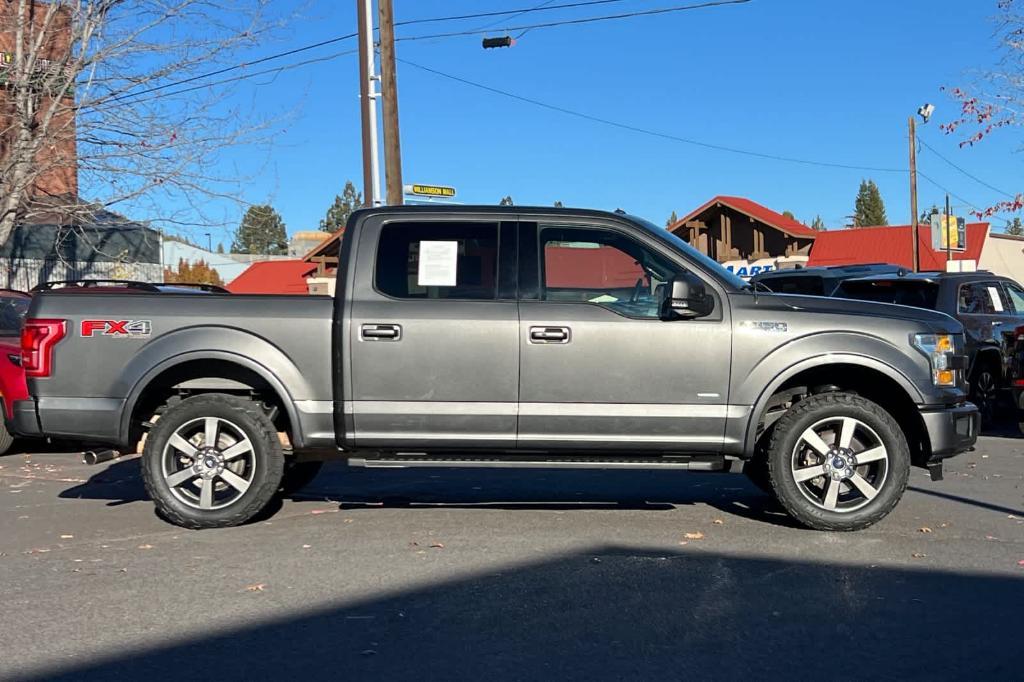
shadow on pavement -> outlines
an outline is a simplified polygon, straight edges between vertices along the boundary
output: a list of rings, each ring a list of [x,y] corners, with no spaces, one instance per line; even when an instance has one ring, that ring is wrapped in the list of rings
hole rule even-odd
[[[1024,517],[1024,509],[1015,509],[973,499],[932,490],[927,489],[916,486],[909,486],[908,490],[931,496],[985,509],[1001,513],[1006,514]]]
[[[336,603],[288,617],[210,632],[198,617],[194,637],[44,670],[23,671],[25,677],[74,680],[265,679],[424,680],[498,680],[815,679],[1011,679],[1019,676],[1019,621],[1024,599],[1024,580],[1018,578],[744,558],[703,552],[681,553],[636,550],[612,546],[349,603]]]
[[[310,500],[338,501],[343,509],[377,506],[420,508],[440,505],[457,508],[474,507],[541,510],[618,509],[669,511],[679,505],[705,503],[729,514],[789,527],[798,527],[773,499],[759,491],[743,475],[707,473],[592,470],[506,470],[406,469],[370,470],[348,467],[341,463],[329,463],[309,487],[291,496],[295,501]],[[110,507],[148,499],[140,477],[138,457],[115,462],[92,476],[88,482],[71,487],[61,493],[60,497],[108,500]],[[267,519],[280,509],[279,501],[255,520]]]

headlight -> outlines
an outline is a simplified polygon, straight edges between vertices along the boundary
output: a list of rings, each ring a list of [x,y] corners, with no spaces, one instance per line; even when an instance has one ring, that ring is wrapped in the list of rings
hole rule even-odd
[[[937,386],[956,386],[956,370],[951,367],[950,357],[955,353],[954,337],[950,334],[914,334],[913,339],[913,345],[923,353],[929,360],[932,373],[933,384]]]

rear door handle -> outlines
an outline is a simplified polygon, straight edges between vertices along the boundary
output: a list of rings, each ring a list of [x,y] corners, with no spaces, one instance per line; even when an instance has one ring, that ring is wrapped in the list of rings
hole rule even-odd
[[[564,344],[569,342],[571,337],[570,329],[567,327],[530,327],[530,342],[535,343],[558,344]]]
[[[360,335],[362,340],[377,341],[398,341],[401,337],[401,329],[400,325],[392,324],[363,324],[360,329]]]

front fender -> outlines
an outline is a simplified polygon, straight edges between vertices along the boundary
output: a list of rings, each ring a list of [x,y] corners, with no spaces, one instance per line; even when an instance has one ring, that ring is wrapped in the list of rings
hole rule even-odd
[[[911,355],[911,347],[899,348],[884,339],[865,334],[846,332],[827,332],[802,337],[781,344],[757,360],[755,366],[733,373],[736,379],[730,394],[730,404],[752,406],[742,439],[745,454],[752,452],[758,422],[770,399],[783,385],[804,371],[828,365],[853,365],[882,374],[896,383],[917,405],[927,402],[918,385],[929,380],[923,361]]]

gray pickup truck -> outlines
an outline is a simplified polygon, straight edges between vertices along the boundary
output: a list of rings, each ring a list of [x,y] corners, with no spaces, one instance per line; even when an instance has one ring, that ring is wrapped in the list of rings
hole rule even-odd
[[[553,467],[722,471],[741,463],[746,473],[806,527],[829,530],[859,530],[883,518],[902,497],[912,463],[941,478],[943,459],[972,448],[979,428],[978,410],[965,399],[963,326],[945,314],[903,306],[763,292],[742,281],[665,230],[625,213],[513,207],[400,207],[358,211],[350,218],[339,246],[335,297],[41,293],[32,303],[22,345],[31,398],[16,404],[11,424],[19,434],[71,437],[133,452],[142,443],[142,470],[147,490],[165,519],[193,529],[241,524],[263,510],[274,496],[309,481],[325,458],[365,467]]]

